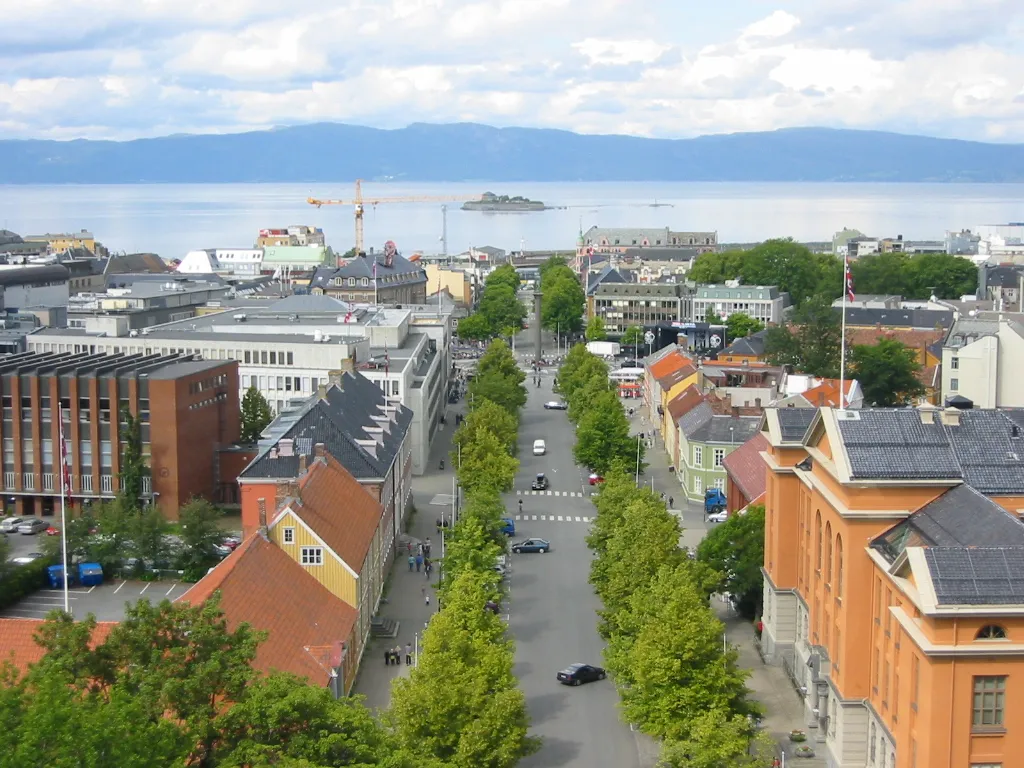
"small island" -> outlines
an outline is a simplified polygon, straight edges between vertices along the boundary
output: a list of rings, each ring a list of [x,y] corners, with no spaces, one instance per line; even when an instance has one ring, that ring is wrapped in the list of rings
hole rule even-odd
[[[461,208],[468,211],[496,212],[541,211],[549,209],[542,201],[537,201],[519,196],[497,195],[487,191],[480,199],[465,202]]]

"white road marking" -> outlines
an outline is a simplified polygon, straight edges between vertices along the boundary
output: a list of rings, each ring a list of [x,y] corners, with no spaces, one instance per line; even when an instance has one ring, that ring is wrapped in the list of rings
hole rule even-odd
[[[538,520],[538,516],[533,514],[532,519],[534,521]]]
[[[169,596],[175,589],[178,585],[177,584],[173,584],[167,591],[164,596]]]
[[[563,522],[563,516],[558,516],[557,518],[558,522]]]
[[[590,518],[588,517],[583,517],[583,521],[584,523],[588,523],[590,522]]]
[[[122,581],[120,585],[114,590],[114,594],[116,594],[124,587],[127,582],[128,581]]]
[[[576,516],[575,518],[575,522],[581,522],[581,518],[580,516]]]
[[[149,583],[141,590],[140,595],[145,593],[152,584],[153,583]]]
[[[95,588],[95,585],[94,585],[88,589],[86,593],[87,594],[91,594]]]
[[[546,521],[547,519],[548,518],[544,515],[540,515],[540,520],[542,521]]]
[[[523,516],[521,515],[516,515],[514,519],[517,521],[521,520]]]

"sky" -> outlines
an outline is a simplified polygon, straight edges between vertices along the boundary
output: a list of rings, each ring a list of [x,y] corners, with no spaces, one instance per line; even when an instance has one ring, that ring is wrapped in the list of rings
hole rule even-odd
[[[221,133],[327,121],[396,129],[415,122],[469,122],[669,138],[811,126],[875,129],[985,141],[1024,143],[1024,1],[1013,0],[449,0],[0,0],[0,138],[123,139],[181,133]]]

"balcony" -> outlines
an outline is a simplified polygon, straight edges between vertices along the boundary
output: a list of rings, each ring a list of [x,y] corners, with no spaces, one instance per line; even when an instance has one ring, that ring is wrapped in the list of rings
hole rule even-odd
[[[79,476],[80,478],[79,493],[93,493],[93,479],[92,475],[83,475],[85,474]]]
[[[144,476],[142,479],[142,496],[148,497],[152,495],[152,478],[148,476]]]
[[[53,492],[55,489],[54,479],[55,477],[54,473],[43,473],[42,477],[43,489],[44,491]]]
[[[16,482],[16,472],[4,472],[4,488],[8,490],[15,490]]]
[[[101,475],[100,479],[101,481],[101,494],[110,494],[114,493],[113,486],[113,476],[109,475]]]
[[[36,490],[35,485],[35,477],[34,473],[30,472],[24,472],[22,482],[24,491],[32,491]]]

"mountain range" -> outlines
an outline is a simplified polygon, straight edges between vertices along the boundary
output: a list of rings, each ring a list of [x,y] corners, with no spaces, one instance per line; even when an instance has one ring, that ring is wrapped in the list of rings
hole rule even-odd
[[[180,135],[117,142],[93,140],[0,140],[0,184],[71,183],[89,184],[134,183],[329,182],[356,178],[413,181],[697,181],[1024,182],[1024,144],[997,144],[848,129],[801,128],[678,139],[654,139],[616,135],[583,135],[561,130],[522,128],[498,128],[477,124],[413,124],[395,131],[330,122],[232,134]]]

